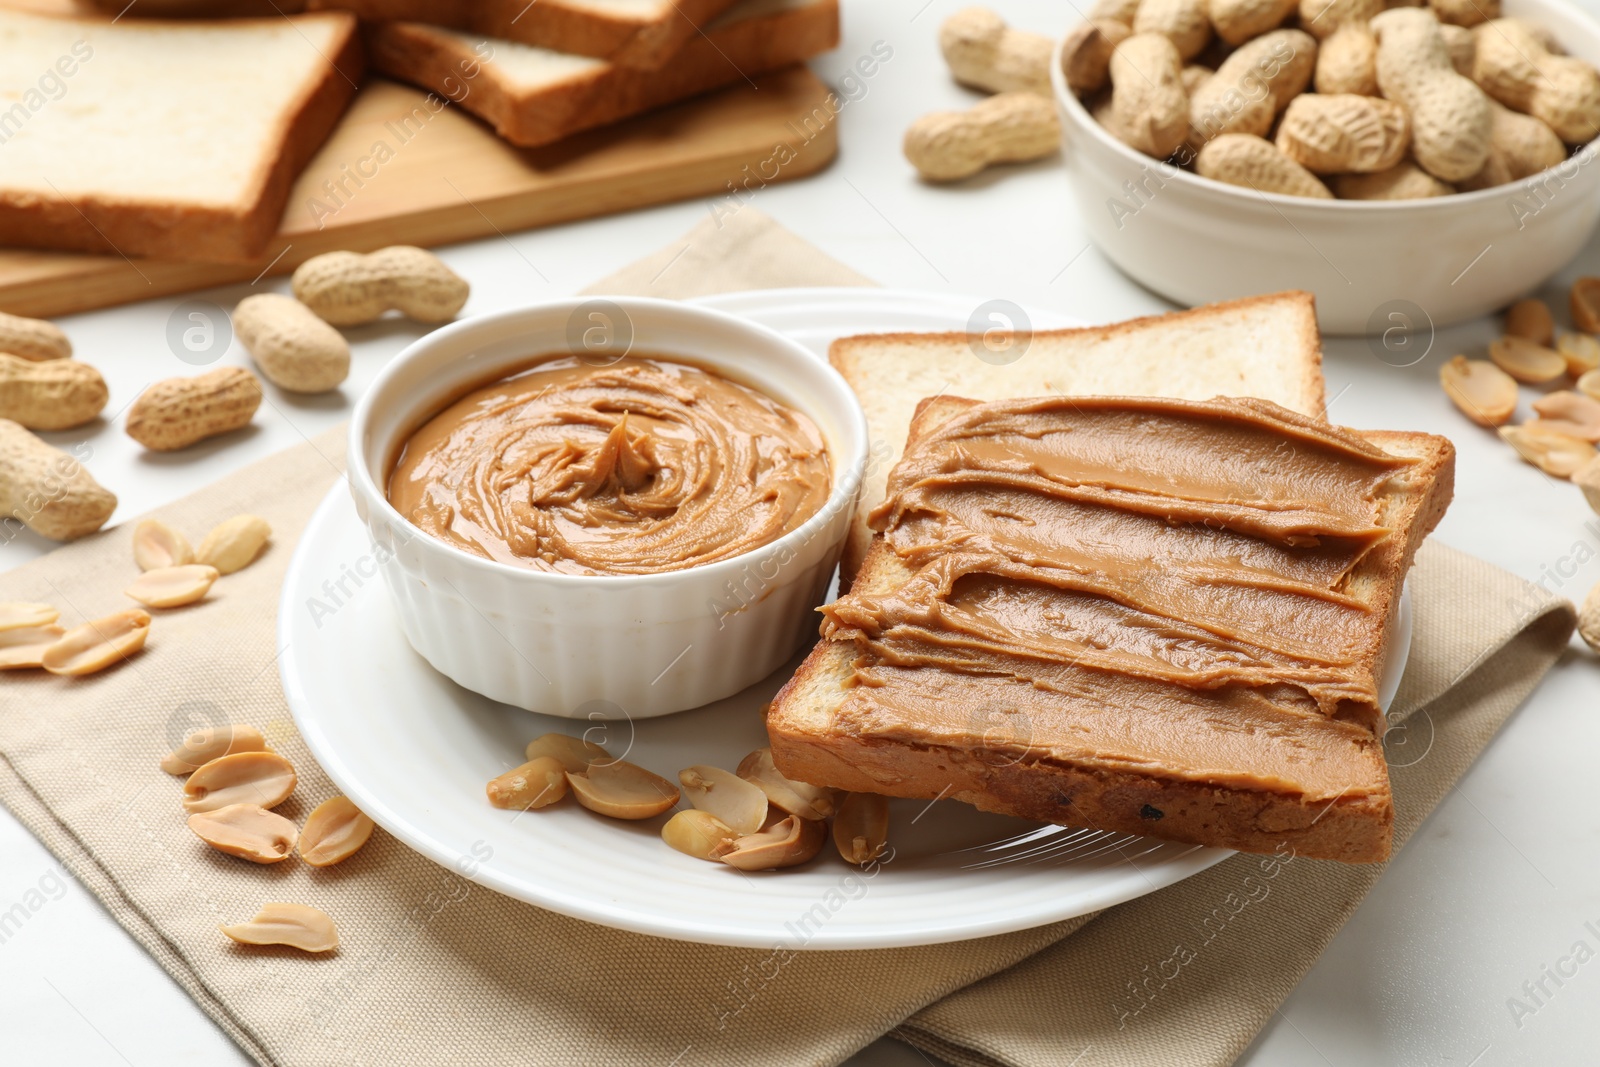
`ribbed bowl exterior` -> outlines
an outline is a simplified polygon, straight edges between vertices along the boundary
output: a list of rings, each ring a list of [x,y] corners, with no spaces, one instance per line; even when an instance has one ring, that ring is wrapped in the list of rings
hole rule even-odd
[[[462,686],[499,701],[546,714],[582,718],[646,718],[695,707],[736,693],[777,671],[806,641],[816,639],[819,619],[813,609],[822,602],[838,559],[850,511],[844,510],[786,563],[768,553],[753,555],[735,579],[706,579],[691,570],[663,576],[662,581],[616,587],[616,591],[541,588],[536,574],[527,582],[486,582],[418,533],[397,543],[388,522],[368,520],[382,574],[409,642],[433,667]]]
[[[847,385],[827,364],[777,333],[719,312],[669,302],[615,299],[630,317],[637,350],[669,358],[678,351],[715,371],[721,366],[812,416],[828,441],[835,486],[823,510],[780,540],[720,563],[649,576],[571,576],[494,563],[445,544],[419,531],[392,509],[380,488],[398,444],[447,397],[555,351],[576,301],[557,302],[456,324],[420,340],[396,358],[364,397],[352,421],[349,485],[407,640],[434,668],[464,687],[510,705],[557,716],[610,719],[651,717],[696,707],[738,692],[780,668],[818,629],[817,607],[825,595],[850,524],[866,462],[867,425]]]

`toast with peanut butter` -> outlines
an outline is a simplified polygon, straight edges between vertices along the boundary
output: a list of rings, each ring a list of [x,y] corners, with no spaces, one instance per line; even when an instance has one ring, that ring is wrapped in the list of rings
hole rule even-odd
[[[1432,434],[1349,431],[1264,400],[1054,397],[986,402],[942,396],[919,405],[906,448],[869,520],[876,534],[850,591],[824,610],[823,638],[773,703],[766,719],[774,758],[783,773],[814,784],[912,798],[948,797],[1013,816],[1263,853],[1289,844],[1299,855],[1355,862],[1381,861],[1389,855],[1393,819],[1378,694],[1403,581],[1420,542],[1441,518],[1453,492],[1453,447]]]
[[[867,416],[875,457],[863,484],[860,508],[842,557],[841,576],[848,585],[872,540],[864,516],[882,500],[887,472],[898,458],[919,400],[942,395],[988,400],[1027,396],[1073,395],[1165,396],[1200,400],[1220,395],[1261,397],[1303,414],[1322,416],[1325,405],[1320,338],[1311,293],[1287,291],[1099,326],[991,336],[965,333],[891,333],[840,338],[830,348],[830,361],[853,388]]]

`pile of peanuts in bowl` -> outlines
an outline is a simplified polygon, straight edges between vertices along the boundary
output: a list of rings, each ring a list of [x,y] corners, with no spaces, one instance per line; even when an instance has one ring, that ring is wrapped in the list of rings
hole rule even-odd
[[[1587,61],[1568,54],[1550,31],[1528,19],[1500,17],[1500,0],[1433,0],[1424,7],[1397,6],[1381,0],[1101,0],[1062,46],[1066,84],[1103,128],[1135,150],[1217,181],[1273,193],[1320,199],[1385,200],[1437,197],[1504,185],[1556,166],[1600,133],[1600,73]]]

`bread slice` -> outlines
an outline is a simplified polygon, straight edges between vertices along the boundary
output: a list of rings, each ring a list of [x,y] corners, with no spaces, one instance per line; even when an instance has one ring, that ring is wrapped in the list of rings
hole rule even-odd
[[[316,0],[311,7],[348,10],[365,20],[423,22],[530,45],[562,53],[599,58],[622,66],[650,70],[663,66],[710,21],[733,6],[739,0]]]
[[[841,578],[847,585],[861,563],[872,536],[863,516],[882,500],[887,473],[899,457],[916,406],[922,398],[949,395],[989,400],[1011,397],[1090,394],[1205,399],[1215,396],[1255,396],[1304,414],[1321,415],[1325,404],[1319,335],[1311,293],[1290,291],[1095,327],[1034,332],[1009,363],[1010,350],[990,355],[979,335],[960,333],[889,333],[841,338],[830,347],[830,360],[850,384],[866,412],[874,455],[863,485],[860,507],[841,561]]]
[[[280,16],[300,13],[307,9],[307,0],[138,0],[137,4],[126,0],[87,0],[89,6],[110,16],[151,19],[219,18]],[[33,7],[33,0],[13,0],[8,6]]]
[[[1259,852],[1290,846],[1300,855],[1360,863],[1388,856],[1394,814],[1381,744],[1381,717],[1309,712],[1277,690],[1167,683],[1121,687],[1093,657],[1050,665],[1061,677],[1060,697],[1028,687],[1029,700],[1049,700],[1048,713],[1019,722],[1002,713],[1013,678],[901,666],[873,656],[863,635],[842,625],[817,645],[768,710],[767,725],[774,758],[785,775],[816,784],[901,797],[958,799],[985,810],[1032,819]],[[1453,491],[1453,448],[1446,439],[1419,433],[1360,432],[1369,444],[1409,461],[1382,485],[1372,518],[1390,533],[1362,555],[1336,591],[1370,608],[1359,632],[1350,683],[1373,693],[1384,669],[1401,586],[1420,542],[1443,515]],[[851,590],[852,597],[881,598],[901,589],[916,573],[881,535],[876,537]],[[973,401],[944,398],[923,404],[913,424],[911,447],[939,425],[970,407]],[[1196,773],[1179,773],[1150,754],[1163,748],[1207,753],[1211,760]],[[1268,767],[1289,769],[1266,787],[1251,775]],[[1351,773],[1330,779],[1324,755]],[[858,685],[872,685],[866,702],[852,699]],[[918,671],[935,671],[938,686],[928,687]],[[1170,715],[1174,701],[1196,713]],[[1114,640],[1109,652],[1128,651]]]
[[[0,9],[0,244],[196,261],[247,261],[261,254],[280,222],[293,180],[334,127],[363,73],[355,18],[337,13],[229,21],[67,20]]]
[[[747,0],[695,37],[663,67],[649,72],[599,60],[412,22],[383,23],[371,28],[368,39],[373,64],[383,72],[447,96],[491,124],[502,138],[522,147],[543,146],[579,131],[611,123],[675,101],[797,63],[837,46],[839,35],[838,0]]]

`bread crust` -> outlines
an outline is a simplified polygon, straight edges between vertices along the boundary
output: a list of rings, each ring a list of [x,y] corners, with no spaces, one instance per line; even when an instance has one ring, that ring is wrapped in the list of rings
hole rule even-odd
[[[532,91],[518,86],[458,38],[427,24],[389,21],[369,28],[368,43],[373,65],[383,72],[451,97],[465,109],[488,121],[502,138],[521,147],[541,147],[576,133],[808,59],[837,46],[839,35],[838,0],[819,2],[729,24],[689,42],[664,68],[648,71],[611,64]],[[464,94],[450,89],[462,86],[464,65],[482,68]]]
[[[1369,601],[1385,620],[1381,636],[1376,635],[1369,654],[1375,680],[1384,678],[1394,648],[1388,639],[1397,619],[1404,582],[1423,540],[1441,521],[1454,495],[1456,447],[1443,436],[1395,431],[1355,431],[1371,443],[1391,453],[1415,455],[1414,447],[1422,451],[1417,464],[1402,477],[1405,484],[1419,487],[1419,492],[1409,494],[1404,508],[1381,516],[1381,522],[1408,530],[1406,537],[1391,538],[1374,548],[1360,568],[1362,574],[1376,573],[1380,578]]]
[[[567,0],[431,0],[319,0],[311,5],[315,9],[338,9],[352,12],[364,20],[421,22],[460,29],[576,55],[600,58],[630,68],[655,71],[667,63],[712,20],[736,4],[740,0],[671,0],[659,15],[645,17],[618,13],[602,13]]]
[[[1255,852],[1272,852],[1287,842],[1299,855],[1352,862],[1376,862],[1388,858],[1393,824],[1392,800],[1386,793],[1321,801],[1294,794],[1201,784],[1163,775],[1110,771],[1029,754],[1015,761],[976,750],[859,736],[836,727],[836,712],[847,694],[857,654],[853,641],[820,641],[769,707],[766,722],[775,762],[785,775],[814,784],[912,798],[953,797],[985,810],[1019,817]],[[1377,447],[1416,461],[1392,481],[1379,520],[1397,532],[1368,553],[1346,584],[1359,583],[1360,593],[1384,624],[1373,629],[1364,657],[1375,681],[1383,677],[1403,582],[1421,542],[1440,520],[1453,495],[1455,449],[1445,437],[1412,432],[1355,431]],[[856,580],[872,587],[894,586],[908,574],[882,536],[875,537]],[[908,438],[913,442],[974,401],[945,397],[921,401]]]
[[[364,69],[356,20],[348,14],[328,13],[294,17],[335,22],[335,42],[318,74],[284,112],[276,134],[279,150],[268,153],[240,204],[220,207],[97,196],[45,199],[32,192],[9,191],[0,186],[0,243],[24,247],[206,262],[248,262],[260,257],[279,228],[295,178],[331,133],[353,97]],[[262,24],[281,25],[282,19],[261,19]]]
[[[258,17],[275,17],[303,12],[307,7],[307,0],[142,0],[130,11],[128,0],[87,0],[89,6],[109,16],[120,16],[124,13],[142,19],[172,19]]]
[[[622,66],[646,70],[657,70],[673,59],[684,46],[700,36],[700,29],[739,0],[671,0],[662,16],[647,20],[618,15],[598,16],[592,11],[558,0],[544,0],[530,8],[525,0],[485,0],[477,28],[485,34],[537,44],[558,51],[599,57]]]

